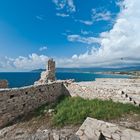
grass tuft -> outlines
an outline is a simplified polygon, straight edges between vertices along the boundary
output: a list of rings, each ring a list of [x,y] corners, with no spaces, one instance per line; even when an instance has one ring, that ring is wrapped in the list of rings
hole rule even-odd
[[[79,97],[70,98],[72,97],[68,97],[66,98],[57,104],[55,111],[56,112],[53,116],[52,120],[54,125],[61,126],[72,124],[79,124],[83,122],[87,117],[92,117],[97,119],[106,120],[116,119],[122,116],[122,115],[129,114],[133,113],[140,114],[140,108],[138,107],[136,107],[130,104],[125,104],[117,102],[118,103],[111,101],[113,100],[108,100],[104,101],[97,99],[90,100],[86,99],[83,99]]]

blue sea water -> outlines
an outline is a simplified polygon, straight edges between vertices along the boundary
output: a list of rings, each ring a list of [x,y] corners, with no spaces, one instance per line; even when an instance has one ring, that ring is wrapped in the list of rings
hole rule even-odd
[[[40,72],[2,72],[4,73],[0,73],[0,79],[4,79],[8,80],[9,84],[9,87],[19,87],[33,85],[33,83],[39,79],[40,77]],[[128,78],[128,76],[116,75],[108,75],[102,74],[86,73],[70,72],[57,72],[56,75],[57,79],[63,80],[68,79],[75,79],[76,82],[85,81],[94,81],[96,77],[97,78]]]

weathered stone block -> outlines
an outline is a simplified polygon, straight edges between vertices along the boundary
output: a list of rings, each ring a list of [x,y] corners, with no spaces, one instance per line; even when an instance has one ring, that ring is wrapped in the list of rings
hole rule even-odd
[[[0,80],[0,88],[8,88],[8,81],[6,80]]]

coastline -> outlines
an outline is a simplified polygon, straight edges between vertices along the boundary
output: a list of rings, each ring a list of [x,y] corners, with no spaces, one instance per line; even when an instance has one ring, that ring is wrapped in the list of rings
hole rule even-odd
[[[118,72],[111,71],[107,71],[105,72],[94,72],[97,74],[104,74],[115,75],[119,75],[130,76],[130,79],[132,77],[133,78],[137,77],[138,79],[140,76],[140,71],[118,71],[120,72],[116,71]]]

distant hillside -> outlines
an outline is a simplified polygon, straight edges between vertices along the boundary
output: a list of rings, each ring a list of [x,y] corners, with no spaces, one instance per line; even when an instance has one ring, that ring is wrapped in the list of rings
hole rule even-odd
[[[140,66],[134,66],[136,67],[131,67],[117,68],[96,68],[98,67],[94,68],[56,68],[56,72],[101,72],[108,71],[112,71],[116,72],[116,71],[120,72],[131,71],[140,71]],[[46,70],[44,69],[37,69],[35,70],[30,71],[32,72],[41,72]]]
[[[32,72],[41,72],[46,70],[44,69],[36,69],[34,70],[30,71]]]

